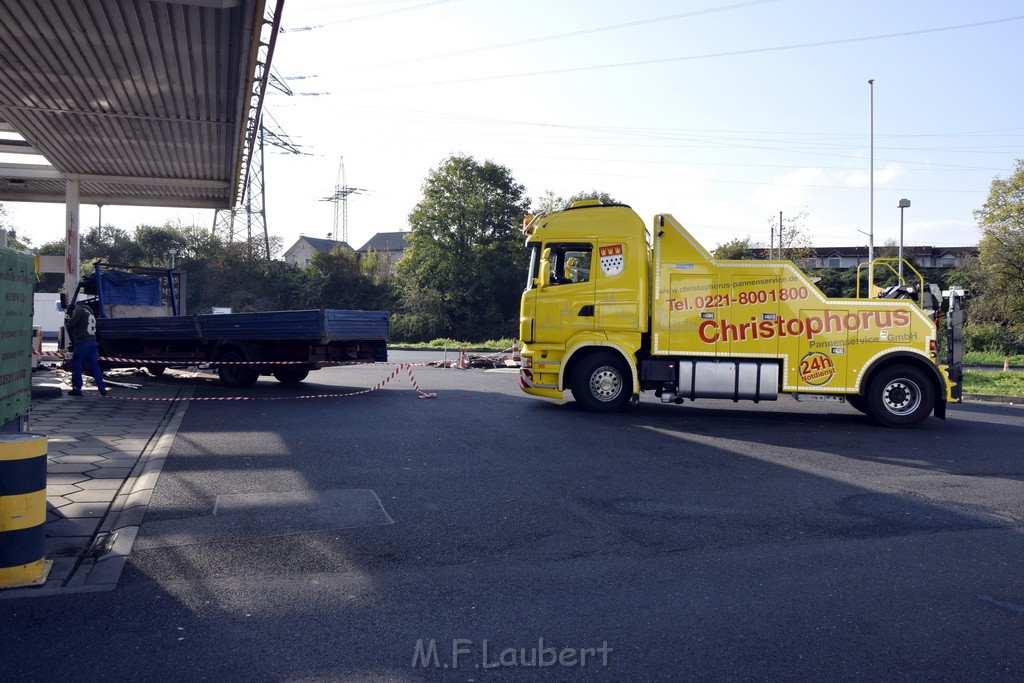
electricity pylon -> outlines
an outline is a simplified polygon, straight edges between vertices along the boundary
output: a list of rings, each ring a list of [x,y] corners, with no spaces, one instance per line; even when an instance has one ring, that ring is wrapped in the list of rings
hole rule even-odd
[[[347,202],[350,195],[361,193],[367,190],[348,186],[345,173],[344,161],[343,156],[340,158],[335,187],[333,194],[321,200],[334,203],[333,235],[335,239],[347,244],[348,240],[348,217]],[[339,212],[341,217],[339,234]]]

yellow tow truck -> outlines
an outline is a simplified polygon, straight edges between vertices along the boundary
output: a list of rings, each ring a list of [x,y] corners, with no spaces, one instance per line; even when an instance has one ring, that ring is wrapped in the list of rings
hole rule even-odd
[[[942,291],[935,285],[899,283],[873,298],[835,299],[824,296],[812,280],[790,261],[717,260],[670,214],[656,215],[651,233],[631,207],[587,200],[563,211],[527,218],[523,226],[531,258],[527,287],[522,296],[519,337],[523,342],[520,383],[527,394],[560,399],[566,389],[586,411],[617,411],[638,400],[641,391],[652,391],[666,404],[706,398],[766,401],[788,393],[798,400],[846,402],[888,427],[911,427],[932,415],[944,419],[947,403],[961,401],[963,290]],[[937,320],[946,315],[948,363],[938,363]]]

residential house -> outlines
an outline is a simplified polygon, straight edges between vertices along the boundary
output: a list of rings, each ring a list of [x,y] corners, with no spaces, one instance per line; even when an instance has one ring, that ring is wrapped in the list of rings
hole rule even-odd
[[[388,275],[394,275],[397,262],[401,259],[408,246],[407,238],[411,233],[398,231],[400,232],[381,232],[376,234],[356,252],[361,255],[365,255],[371,251],[387,257]]]
[[[953,268],[963,266],[965,257],[979,253],[977,247],[961,246],[957,247],[913,246],[904,245],[904,258],[920,268]],[[868,246],[844,246],[840,247],[813,247],[808,257],[800,260],[800,266],[808,268],[856,268],[859,264],[868,262]],[[896,258],[898,248],[890,245],[875,246],[875,258],[888,257]],[[764,248],[751,249],[751,257],[755,259],[768,259],[768,249]]]
[[[317,252],[329,251],[340,246],[349,251],[353,251],[352,247],[346,243],[338,240],[301,236],[297,242],[284,252],[283,259],[288,263],[305,269],[310,265],[313,254]]]

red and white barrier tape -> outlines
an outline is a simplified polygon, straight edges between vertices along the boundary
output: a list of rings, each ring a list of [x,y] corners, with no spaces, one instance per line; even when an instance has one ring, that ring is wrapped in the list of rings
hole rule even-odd
[[[243,396],[167,398],[157,397],[109,396],[115,399],[131,401],[165,402],[228,401],[275,401],[349,397],[367,394],[382,388],[401,374],[402,369],[406,370],[414,389],[418,394],[417,398],[423,399],[436,398],[438,393],[424,392],[419,386],[412,372],[412,364],[399,364],[390,374],[371,388],[348,393],[330,393],[294,396]]]
[[[120,363],[139,366],[152,365],[187,365],[191,366],[202,365],[210,366],[227,365],[303,365],[314,363],[324,366],[330,365],[334,366],[372,364],[374,361],[210,361],[184,360],[180,361],[156,360],[99,356],[99,361]],[[64,352],[38,352],[33,350],[33,355],[46,358],[66,359]]]

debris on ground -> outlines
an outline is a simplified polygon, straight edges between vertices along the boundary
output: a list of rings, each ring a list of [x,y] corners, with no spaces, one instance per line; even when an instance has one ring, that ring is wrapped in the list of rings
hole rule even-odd
[[[428,362],[425,364],[433,367],[458,368],[491,369],[513,367],[518,367],[519,363],[515,361],[507,355],[499,353],[492,354],[466,354],[464,358],[457,358],[450,360],[439,360]]]

